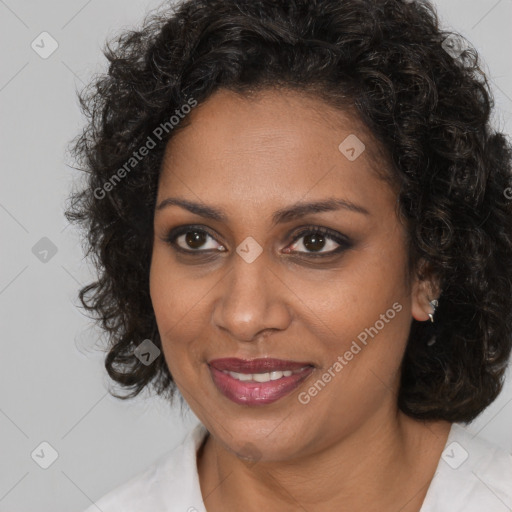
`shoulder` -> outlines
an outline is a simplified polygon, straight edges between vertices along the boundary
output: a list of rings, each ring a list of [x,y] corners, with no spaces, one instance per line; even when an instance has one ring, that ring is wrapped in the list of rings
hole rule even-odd
[[[192,510],[199,512],[205,511],[201,496],[197,469],[196,456],[197,450],[207,433],[206,428],[200,423],[192,429],[178,446],[165,452],[148,467],[127,481],[112,490],[90,506],[83,512],[132,512],[144,510],[151,510],[155,512],[165,512],[177,509],[185,511]]]
[[[446,510],[453,512],[480,512],[484,510],[492,510],[496,512],[508,512],[512,507],[512,455],[494,444],[473,435],[461,424],[454,423],[452,427],[444,450],[422,508],[420,512],[436,512]]]

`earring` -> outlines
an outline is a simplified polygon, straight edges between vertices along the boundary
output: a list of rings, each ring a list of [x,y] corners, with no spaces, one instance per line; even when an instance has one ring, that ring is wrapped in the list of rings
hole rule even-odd
[[[429,303],[431,306],[433,310],[433,312],[429,314],[430,321],[433,323],[434,322],[433,318],[433,314],[435,314],[436,309],[438,305],[438,301],[435,299],[431,300],[433,301],[429,301]]]

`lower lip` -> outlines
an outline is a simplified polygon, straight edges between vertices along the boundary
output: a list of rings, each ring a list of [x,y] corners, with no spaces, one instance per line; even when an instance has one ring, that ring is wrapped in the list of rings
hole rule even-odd
[[[314,369],[313,367],[308,367],[298,373],[272,381],[262,383],[258,382],[239,381],[230,375],[211,366],[209,366],[214,383],[221,393],[229,399],[238,404],[254,406],[255,405],[265,405],[276,401],[292,392],[296,388],[311,374]]]

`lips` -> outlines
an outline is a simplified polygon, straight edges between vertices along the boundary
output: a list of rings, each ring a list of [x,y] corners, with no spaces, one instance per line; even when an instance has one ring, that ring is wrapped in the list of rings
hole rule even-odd
[[[298,362],[270,358],[247,360],[232,358],[210,360],[209,367],[213,382],[218,390],[226,397],[237,404],[252,406],[269,404],[278,400],[289,394],[304,382],[315,369],[314,365],[308,362]],[[245,374],[248,378],[241,378]]]

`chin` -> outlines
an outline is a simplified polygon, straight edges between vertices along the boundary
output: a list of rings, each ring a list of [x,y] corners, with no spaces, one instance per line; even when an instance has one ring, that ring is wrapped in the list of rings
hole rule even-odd
[[[218,427],[211,430],[214,437],[224,448],[251,466],[259,462],[282,461],[294,458],[303,448],[298,444],[297,439],[304,440],[304,435],[298,425],[293,429],[281,418],[277,424],[273,421],[246,421],[236,424],[224,422],[222,427]],[[304,425],[304,431],[308,428]]]

